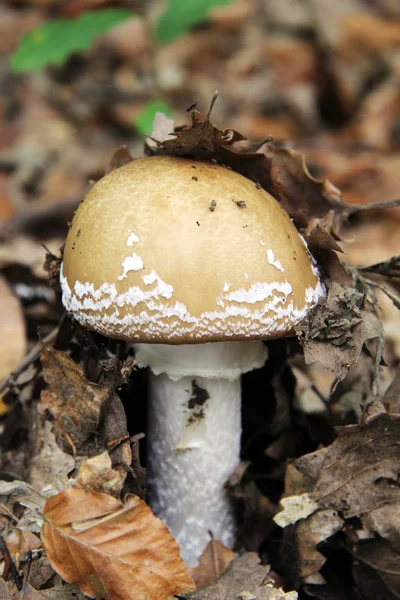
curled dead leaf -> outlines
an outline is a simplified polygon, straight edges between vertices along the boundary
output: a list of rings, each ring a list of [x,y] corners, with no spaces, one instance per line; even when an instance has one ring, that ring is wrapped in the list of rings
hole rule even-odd
[[[44,372],[44,377],[49,387],[41,392],[41,408],[48,410],[54,420],[54,429],[57,441],[63,450],[75,455],[96,455],[103,450],[109,449],[118,440],[119,446],[113,454],[114,464],[122,464],[129,468],[132,459],[129,442],[125,412],[120,399],[118,395],[107,387],[87,380],[80,366],[75,363],[68,355],[49,346],[44,346],[41,359]],[[126,474],[126,469],[121,465],[121,473]]]
[[[322,583],[319,571],[326,559],[317,549],[317,545],[344,527],[354,532],[346,547],[347,551],[357,557],[362,555],[365,563],[373,567],[379,553],[375,546],[380,544],[379,570],[384,571],[385,555],[386,551],[388,564],[400,559],[399,489],[396,483],[400,469],[400,421],[397,415],[389,416],[380,401],[374,401],[367,407],[362,424],[337,428],[338,438],[329,446],[300,458],[287,468],[285,487],[285,495],[281,503],[283,510],[273,518],[278,525],[290,528],[297,558],[296,575],[308,583]],[[363,528],[355,529],[352,520],[359,518]]]
[[[277,199],[299,226],[306,226],[310,218],[321,218],[332,209],[338,215],[347,209],[347,205],[342,202],[340,191],[327,180],[320,181],[312,177],[306,166],[304,155],[293,150],[279,147],[269,138],[262,144],[252,144],[241,134],[233,129],[221,130],[210,123],[210,113],[217,95],[214,95],[209,111],[204,120],[200,120],[198,111],[192,111],[192,125],[177,127],[171,136],[172,126],[170,119],[162,125],[163,115],[158,116],[157,130],[160,134],[156,144],[154,138],[151,144],[147,143],[147,153],[154,155],[169,155],[184,156],[206,160],[214,160],[238,172],[263,187]]]
[[[382,325],[377,315],[373,312],[364,308],[365,300],[365,295],[354,288],[350,287],[345,288],[338,283],[334,282],[329,289],[328,296],[320,300],[319,304],[313,309],[310,314],[297,325],[296,333],[304,349],[305,360],[307,364],[317,361],[321,362],[324,368],[331,370],[336,375],[332,392],[338,383],[344,379],[349,371],[356,363],[367,340],[377,339],[383,344],[383,332]]]
[[[125,479],[120,471],[112,468],[112,464],[109,453],[105,452],[101,454],[90,458],[83,462],[79,470],[76,481],[77,486],[90,492],[110,494],[115,497],[119,498]]]
[[[44,510],[45,523],[42,530],[43,545],[53,568],[69,583],[75,583],[86,594],[95,598],[103,597],[110,600],[166,600],[172,595],[192,590],[195,586],[179,553],[178,544],[161,521],[155,517],[148,506],[136,496],[128,496],[124,505],[114,497],[104,494],[98,494],[79,489],[69,489],[47,500]]]

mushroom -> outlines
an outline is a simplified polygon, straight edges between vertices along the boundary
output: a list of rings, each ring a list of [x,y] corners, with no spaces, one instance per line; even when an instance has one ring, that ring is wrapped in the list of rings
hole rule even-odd
[[[241,374],[262,366],[266,358],[266,350],[262,340],[286,336],[317,302],[324,291],[306,245],[280,204],[258,185],[239,174],[220,165],[182,158],[158,156],[134,160],[104,177],[89,192],[78,209],[67,237],[61,274],[63,301],[66,308],[83,326],[110,337],[133,343],[138,366],[150,368],[148,446],[149,500],[154,511],[168,526],[181,547],[182,555],[189,566],[194,566],[209,540],[209,531],[228,546],[232,546],[235,533],[234,510],[223,485],[239,463],[241,427]]]

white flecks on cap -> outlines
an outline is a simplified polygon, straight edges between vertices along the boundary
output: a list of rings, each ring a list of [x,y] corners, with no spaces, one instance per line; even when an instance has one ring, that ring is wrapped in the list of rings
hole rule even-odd
[[[279,270],[279,271],[284,272],[285,270],[279,260],[276,259],[274,253],[272,249],[268,249],[267,252],[268,262]]]
[[[121,265],[124,270],[122,275],[118,276],[118,280],[122,280],[127,277],[127,273],[130,271],[137,271],[143,269],[144,267],[143,261],[140,256],[139,256],[132,252],[132,256],[128,256],[122,261]]]
[[[161,279],[154,270],[142,277],[145,285],[151,287],[144,289],[138,286],[132,286],[120,294],[114,284],[104,283],[97,289],[90,283],[76,282],[72,292],[61,270],[60,278],[63,295],[63,302],[67,310],[83,325],[96,330],[104,334],[135,339],[146,336],[148,340],[159,340],[161,334],[166,341],[178,340],[183,337],[195,340],[214,336],[235,337],[268,337],[279,331],[288,331],[305,316],[311,307],[315,305],[320,297],[325,295],[325,290],[318,280],[315,287],[307,287],[303,307],[294,306],[292,288],[289,282],[256,282],[246,289],[242,288],[226,293],[232,284],[225,284],[216,300],[217,310],[204,312],[198,316],[191,314],[185,304],[173,299],[174,290],[172,286]],[[118,308],[124,308],[124,315],[119,315]]]
[[[128,247],[132,247],[134,243],[136,243],[140,241],[138,236],[135,233],[131,232],[126,243],[126,244]]]
[[[226,282],[225,282],[223,286],[223,292],[227,292],[232,285],[232,283]]]
[[[261,245],[265,246],[266,244],[264,241],[260,240]]]
[[[286,297],[292,293],[292,287],[288,281],[283,282],[274,282],[270,283],[264,282],[257,282],[252,284],[249,289],[242,288],[228,293],[222,296],[223,300],[234,301],[240,303],[248,303],[252,304],[263,301],[277,293],[282,294]]]

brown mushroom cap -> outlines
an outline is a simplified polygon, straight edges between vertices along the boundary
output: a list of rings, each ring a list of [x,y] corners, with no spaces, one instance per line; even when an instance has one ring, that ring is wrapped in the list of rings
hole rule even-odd
[[[172,157],[152,157],[134,160],[104,177],[93,187],[79,206],[67,238],[61,279],[64,305],[82,325],[110,337],[136,342],[177,344],[278,337],[287,334],[317,301],[323,290],[305,244],[287,214],[273,197],[247,178],[216,164]]]

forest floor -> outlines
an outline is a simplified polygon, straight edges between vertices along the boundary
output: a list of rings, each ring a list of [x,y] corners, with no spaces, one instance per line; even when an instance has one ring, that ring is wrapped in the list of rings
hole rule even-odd
[[[156,45],[149,35],[148,23],[160,9],[160,3],[106,2],[91,0],[8,0],[0,5],[0,555],[0,600],[83,599],[91,595],[116,600],[166,600],[171,596],[199,600],[266,600],[315,597],[321,600],[393,600],[400,597],[400,209],[396,204],[400,194],[400,8],[395,0],[304,1],[240,0],[212,10],[207,21],[168,44]],[[243,376],[242,463],[227,485],[238,511],[239,524],[234,553],[214,539],[190,577],[168,532],[162,532],[166,555],[153,557],[164,583],[153,590],[147,574],[126,575],[142,568],[140,557],[150,538],[133,536],[129,565],[113,549],[102,564],[90,531],[78,551],[73,544],[74,527],[95,516],[85,509],[103,492],[98,514],[116,514],[121,537],[136,527],[130,516],[135,509],[145,532],[158,527],[146,504],[146,373],[136,367],[132,348],[83,330],[64,313],[57,273],[68,226],[81,199],[93,183],[103,177],[118,149],[126,145],[134,159],[144,155],[143,110],[155,101],[167,106],[177,125],[204,122],[206,158],[228,157],[226,162],[276,195],[308,242],[327,284],[328,294],[308,324],[299,324],[296,337],[268,342],[269,360],[263,368]],[[22,35],[52,18],[70,18],[105,5],[131,8],[138,14],[102,35],[84,52],[72,54],[63,64],[28,73],[15,73],[9,63]],[[221,131],[235,130],[250,141],[241,147],[221,141]],[[265,161],[250,173],[251,155],[259,145]],[[91,583],[83,565],[93,564],[97,583]],[[206,116],[215,90],[220,90],[209,121]],[[188,156],[193,156],[192,131],[185,139]],[[129,591],[118,591],[118,581],[127,577]],[[135,498],[120,504],[127,492]]]

